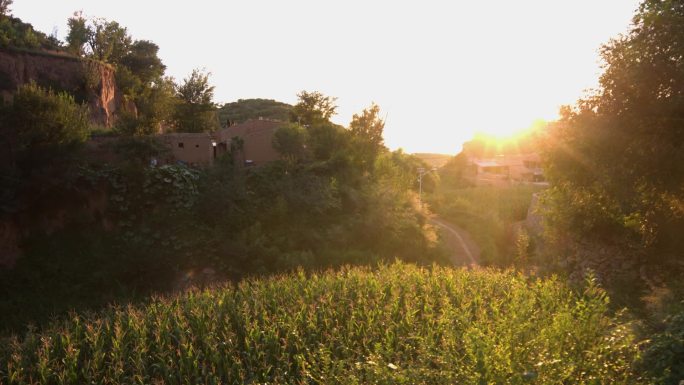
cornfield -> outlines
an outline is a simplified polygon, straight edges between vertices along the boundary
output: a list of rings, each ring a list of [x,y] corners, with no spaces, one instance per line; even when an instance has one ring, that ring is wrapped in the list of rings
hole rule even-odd
[[[302,271],[270,278],[246,280],[238,284],[184,292],[176,296],[152,298],[146,305],[115,306],[96,314],[73,315],[42,330],[0,340],[0,384],[508,384],[630,384],[639,382],[630,368],[639,355],[629,324],[608,313],[605,293],[590,280],[582,291],[574,291],[557,278],[534,278],[510,271],[452,269],[439,267],[423,268],[399,262],[374,268],[358,267],[312,274]]]

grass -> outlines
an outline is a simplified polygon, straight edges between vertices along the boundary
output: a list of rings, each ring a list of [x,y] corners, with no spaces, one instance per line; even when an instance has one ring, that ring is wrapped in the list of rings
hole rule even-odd
[[[114,307],[97,314],[76,314],[61,322],[56,322],[40,333],[32,332],[0,342],[0,384],[193,384],[249,384],[264,383],[293,384],[570,384],[629,384],[638,382],[630,367],[639,354],[629,326],[608,314],[606,294],[591,282],[580,292],[573,291],[556,278],[535,279],[510,271],[468,270],[434,267],[426,269],[407,264],[397,263],[376,268],[351,268],[310,275],[301,272],[265,279],[246,280],[238,285],[191,291],[171,297],[154,299],[145,306]]]
[[[466,229],[472,236],[481,249],[483,262],[504,265],[508,265],[511,260],[515,239],[512,239],[511,225],[515,222],[525,220],[533,193],[540,191],[539,187],[527,185],[514,185],[507,187],[484,186],[461,188],[457,188],[441,186],[428,199],[433,210],[444,218]]]

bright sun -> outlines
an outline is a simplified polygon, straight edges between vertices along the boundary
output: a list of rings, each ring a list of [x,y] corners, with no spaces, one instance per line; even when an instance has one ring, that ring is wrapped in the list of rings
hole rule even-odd
[[[547,121],[541,119],[537,119],[532,124],[527,127],[522,128],[518,128],[510,126],[509,127],[503,126],[489,128],[485,130],[479,130],[475,132],[475,136],[488,139],[490,141],[498,142],[512,140],[527,135],[532,132],[541,129],[547,125]]]

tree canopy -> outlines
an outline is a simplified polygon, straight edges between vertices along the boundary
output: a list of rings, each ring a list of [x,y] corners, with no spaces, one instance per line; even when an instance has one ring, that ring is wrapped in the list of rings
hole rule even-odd
[[[556,202],[555,220],[576,232],[591,237],[611,237],[639,248],[652,259],[666,260],[670,256],[680,255],[684,247],[680,231],[684,226],[684,206],[681,199],[684,194],[684,63],[684,8],[679,1],[645,0],[635,15],[630,33],[611,41],[601,49],[605,64],[605,71],[600,78],[600,89],[578,102],[576,106],[562,109],[560,121],[552,127],[546,148],[549,176],[554,187],[551,195]]]
[[[350,123],[349,128],[354,140],[354,149],[361,163],[363,168],[367,170],[373,167],[376,158],[381,152],[388,151],[384,144],[383,133],[385,122],[380,116],[380,107],[374,103],[369,108],[365,109],[359,114],[354,114]]]
[[[209,85],[209,73],[194,69],[190,76],[184,79],[182,83],[176,86],[176,95],[180,102],[176,107],[174,119],[176,126],[176,130],[180,132],[207,132],[215,130],[218,126],[218,122],[213,101],[214,86]]]
[[[9,9],[12,4],[13,4],[13,0],[0,0],[0,16],[5,16],[9,14]]]
[[[297,95],[299,101],[293,108],[291,112],[291,121],[296,122],[305,126],[327,121],[336,114],[337,107],[336,102],[337,98],[324,95],[317,91],[312,92],[302,91]]]

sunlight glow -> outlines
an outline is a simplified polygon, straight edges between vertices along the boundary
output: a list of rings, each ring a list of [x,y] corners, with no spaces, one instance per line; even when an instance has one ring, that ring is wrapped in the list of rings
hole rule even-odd
[[[488,142],[493,143],[500,142],[515,141],[536,131],[542,130],[549,123],[543,119],[536,119],[533,123],[526,127],[522,128],[518,128],[511,126],[495,127],[485,130],[480,130],[476,131],[474,136],[480,138],[484,139]]]
[[[455,154],[477,131],[499,136],[511,136],[537,118],[554,120],[561,105],[573,104],[585,90],[596,86],[600,68],[599,47],[626,29],[639,0],[580,0],[569,2],[516,1],[470,2],[393,2],[386,0],[373,1],[323,2],[296,0],[285,2],[275,0],[218,2],[201,0],[188,4],[170,2],[161,7],[159,2],[86,0],[21,0],[13,3],[14,14],[31,22],[39,29],[48,33],[55,30],[60,38],[67,36],[66,20],[73,12],[80,9],[88,16],[108,17],[126,27],[135,39],[147,39],[157,43],[168,74],[180,80],[196,68],[205,68],[212,73],[211,82],[216,86],[215,102],[222,103],[251,98],[266,98],[296,104],[296,95],[300,90],[317,91],[338,98],[338,115],[332,118],[337,124],[348,125],[352,116],[375,102],[387,118],[384,141],[390,149],[404,148],[408,152],[434,152]]]

